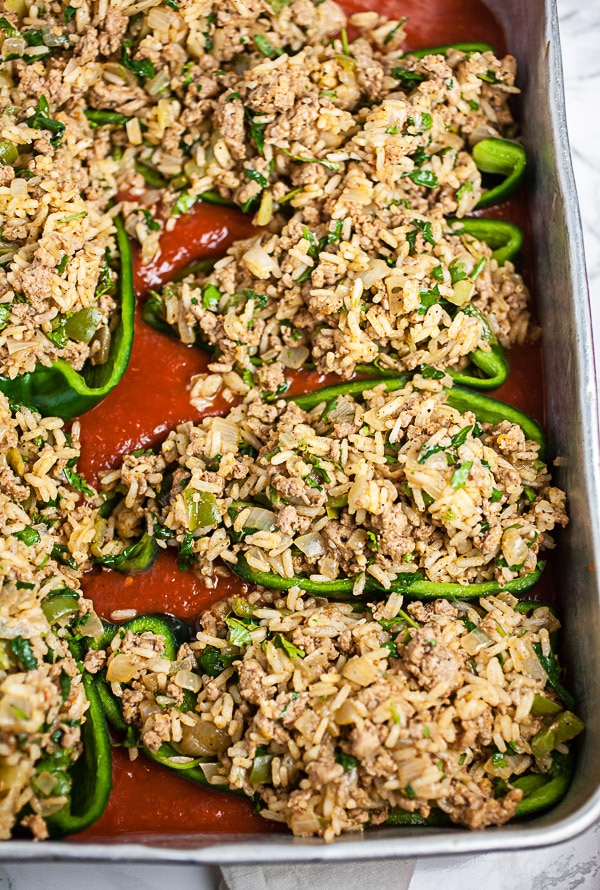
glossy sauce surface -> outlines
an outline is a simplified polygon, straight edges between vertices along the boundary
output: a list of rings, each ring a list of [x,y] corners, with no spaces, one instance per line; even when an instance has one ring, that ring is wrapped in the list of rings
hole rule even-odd
[[[82,442],[81,470],[95,480],[98,470],[116,465],[120,456],[142,446],[157,445],[177,423],[227,411],[227,404],[218,398],[204,412],[196,412],[189,403],[188,377],[205,369],[210,359],[206,354],[150,329],[137,315],[136,336],[131,363],[122,383],[103,403],[81,419]],[[96,824],[73,840],[110,839],[134,840],[136,835],[183,835],[212,832],[270,832],[280,830],[253,813],[250,801],[200,787],[140,757],[131,763],[126,749],[114,748],[113,791],[106,812]],[[193,623],[201,610],[243,586],[238,579],[221,579],[216,590],[209,590],[190,573],[179,573],[174,552],[163,552],[150,572],[126,578],[115,572],[90,572],[83,581],[86,595],[92,597],[100,614],[107,619],[114,609],[134,608],[140,612],[169,611]],[[391,17],[409,16],[407,49],[463,41],[487,41],[502,55],[507,48],[501,28],[480,0],[346,0],[341,4],[348,13],[373,8]],[[136,285],[140,297],[198,259],[220,255],[234,239],[251,235],[251,224],[234,210],[200,205],[190,215],[178,219],[173,230],[163,236],[161,256],[144,270],[136,261]],[[512,368],[508,383],[492,394],[543,420],[544,403],[541,347],[528,345],[511,349],[508,356]],[[525,229],[525,247],[522,263],[527,284],[532,287],[530,226],[526,199],[521,195],[485,215],[508,219]],[[309,391],[336,381],[313,372],[298,372],[291,381],[290,394]],[[547,579],[539,594],[546,599],[551,593]]]

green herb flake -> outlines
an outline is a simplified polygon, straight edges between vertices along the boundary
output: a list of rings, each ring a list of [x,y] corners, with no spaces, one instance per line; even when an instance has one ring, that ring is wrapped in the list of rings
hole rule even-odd
[[[4,17],[0,17],[0,29],[4,31],[7,38],[17,38],[21,36],[20,32]]]
[[[439,185],[438,179],[436,175],[433,171],[419,169],[412,171],[409,175],[409,177],[414,184],[430,189],[437,188]]]
[[[69,24],[76,15],[76,11],[75,7],[69,5],[69,6],[65,7],[64,12],[64,20],[66,24]]]
[[[9,642],[10,647],[13,653],[24,669],[28,671],[37,668],[38,664],[37,660],[33,653],[31,642],[21,636],[17,636]]]
[[[159,231],[161,227],[160,223],[154,219],[151,213],[147,209],[143,208],[138,208],[137,212],[142,214],[145,223],[148,230],[153,231]]]
[[[225,619],[225,623],[229,629],[229,644],[242,648],[252,645],[252,638],[250,632],[251,629],[255,629],[260,626],[255,622],[245,622],[229,614]]]
[[[430,289],[420,290],[420,304],[417,312],[422,315],[426,314],[427,310],[432,306],[439,302],[440,294],[437,284],[434,288]]]
[[[67,699],[71,689],[71,677],[63,670],[60,675],[59,679],[59,683],[61,690],[61,697],[63,704]]]
[[[267,58],[277,57],[283,55],[283,51],[280,49],[273,46],[264,35],[258,34],[253,36],[253,41],[258,51]]]
[[[45,95],[41,95],[36,106],[36,110],[32,116],[26,119],[25,123],[30,127],[34,129],[45,129],[53,134],[50,139],[50,144],[55,148],[59,146],[62,140],[66,128],[64,123],[53,120],[50,116],[49,104]]]
[[[283,650],[292,660],[299,658],[303,658],[306,656],[306,652],[302,649],[296,646],[288,640],[282,634],[278,633],[273,636],[273,642],[276,647]]]
[[[32,546],[40,543],[41,538],[39,532],[32,526],[28,526],[23,529],[14,533],[14,537],[19,540],[27,546]]]
[[[445,378],[445,372],[441,370],[431,366],[423,365],[420,369],[421,376],[425,379],[435,379],[437,380]]]
[[[134,73],[138,79],[150,79],[155,77],[156,71],[154,64],[149,59],[135,60],[131,57],[128,42],[123,42],[122,49],[121,62],[126,68]]]
[[[351,771],[357,767],[359,762],[357,758],[344,752],[337,746],[334,753],[335,761],[342,766],[345,772]]]
[[[251,168],[244,168],[244,172],[247,178],[261,186],[262,190],[268,187],[268,179],[264,175],[257,171]]]
[[[401,68],[395,68],[391,70],[391,76],[398,81],[399,85],[404,89],[411,90],[427,79],[426,75],[413,71]]]
[[[465,461],[459,465],[454,472],[451,478],[450,485],[455,489],[460,489],[465,488],[469,473],[473,463],[472,461]]]
[[[460,201],[465,194],[473,192],[473,182],[467,181],[458,188],[456,192],[456,200]]]
[[[436,242],[433,236],[432,231],[431,222],[417,219],[413,219],[412,222],[414,230],[408,233],[406,237],[410,247],[411,251],[415,250],[416,239],[419,233],[421,233],[424,240],[425,241],[435,247]]]
[[[71,465],[71,461],[69,461],[63,472],[68,483],[73,489],[91,497],[95,496],[96,492],[88,484],[84,477],[75,471]],[[73,466],[76,466],[77,459],[73,457],[72,461],[74,461]]]

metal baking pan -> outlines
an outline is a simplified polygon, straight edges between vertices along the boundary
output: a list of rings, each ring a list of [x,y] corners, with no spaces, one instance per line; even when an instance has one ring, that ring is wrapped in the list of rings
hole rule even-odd
[[[459,854],[543,846],[565,841],[587,828],[600,814],[600,712],[596,704],[600,699],[600,594],[598,574],[600,563],[600,453],[590,314],[581,227],[567,136],[556,0],[485,0],[508,34],[508,46],[519,62],[519,85],[523,88],[522,133],[530,160],[530,191],[536,254],[539,317],[544,330],[547,430],[553,454],[557,455],[556,482],[568,491],[571,521],[560,541],[560,557],[553,568],[562,598],[564,660],[587,728],[579,747],[575,776],[567,797],[557,808],[530,822],[481,831],[404,828],[369,830],[363,836],[347,835],[330,844],[283,835],[197,835],[129,836],[114,843],[4,841],[1,848],[2,860],[48,860],[217,863],[221,864],[356,860],[374,858]]]

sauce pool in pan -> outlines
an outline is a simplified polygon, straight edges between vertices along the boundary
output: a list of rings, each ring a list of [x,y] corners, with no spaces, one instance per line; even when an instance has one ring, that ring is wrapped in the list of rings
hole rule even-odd
[[[121,456],[139,447],[156,446],[177,423],[227,411],[227,403],[217,397],[203,413],[191,407],[187,385],[190,376],[205,370],[210,359],[205,352],[186,346],[146,326],[138,312],[135,325],[136,335],[130,365],[121,384],[96,408],[81,418],[82,453],[79,468],[94,482],[100,469],[117,465]],[[146,839],[163,835],[193,836],[202,833],[272,833],[282,829],[255,814],[249,800],[202,788],[184,780],[140,756],[131,763],[126,748],[113,749],[113,790],[105,814],[90,828],[72,841]],[[98,613],[107,619],[115,609],[133,608],[140,612],[169,611],[193,624],[198,614],[214,602],[244,588],[239,578],[222,579],[215,590],[208,590],[194,574],[178,572],[175,554],[164,552],[146,574],[124,577],[116,572],[91,572],[83,581],[84,594],[93,599]],[[408,17],[408,47],[418,48],[462,41],[487,41],[502,55],[507,49],[502,29],[480,0],[344,0],[341,4],[348,14],[372,8],[391,17]],[[200,204],[192,213],[178,219],[174,230],[162,237],[160,259],[142,270],[136,262],[135,277],[138,297],[198,259],[222,255],[232,241],[252,235],[252,225],[238,211]],[[508,354],[511,371],[508,382],[492,394],[544,421],[544,401],[541,346],[528,344],[511,348]],[[511,220],[525,231],[522,267],[528,285],[533,292],[530,228],[527,200],[521,194],[485,215]],[[297,372],[289,392],[305,392],[323,386],[327,379],[314,372]],[[535,595],[550,598],[549,578]]]

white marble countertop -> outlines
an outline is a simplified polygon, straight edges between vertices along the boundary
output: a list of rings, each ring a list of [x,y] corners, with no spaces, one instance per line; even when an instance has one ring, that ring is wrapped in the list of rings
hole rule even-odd
[[[583,222],[590,287],[593,322],[597,346],[596,365],[600,379],[600,149],[600,117],[598,113],[598,94],[600,90],[600,0],[558,0],[565,75],[568,119],[574,165]],[[504,890],[507,886],[519,890],[600,890],[600,822],[578,838],[558,846],[519,853],[494,853],[476,856],[440,857],[418,860],[409,890],[427,890],[443,882],[444,890],[467,890],[480,886],[493,890]],[[84,865],[45,863],[0,866],[0,890],[152,890],[175,887],[179,890],[218,890],[219,869],[196,866],[156,866]],[[381,890],[397,890],[391,886]]]

